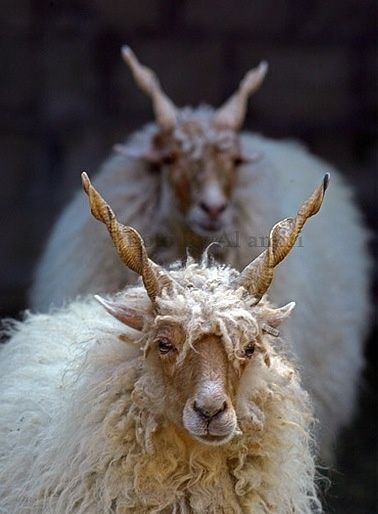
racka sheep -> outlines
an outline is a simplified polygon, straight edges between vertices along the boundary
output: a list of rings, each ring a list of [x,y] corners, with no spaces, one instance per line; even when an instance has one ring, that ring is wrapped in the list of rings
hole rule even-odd
[[[139,63],[129,48],[123,48],[123,55],[140,87],[152,98],[156,121],[134,135],[107,161],[94,181],[119,215],[121,221],[136,228],[143,236],[152,259],[159,264],[166,265],[185,257],[187,248],[196,258],[212,240],[222,241],[222,248],[217,251],[217,259],[240,270],[265,247],[271,224],[292,212],[314,183],[331,167],[309,153],[297,143],[276,141],[249,133],[239,133],[245,116],[248,96],[260,86],[267,68],[264,63],[246,75],[235,94],[218,110],[207,107],[177,109],[162,91],[155,75]],[[333,171],[333,190],[318,223],[311,225],[304,239],[300,239],[291,259],[282,265],[270,294],[275,304],[284,304],[292,297],[298,304],[298,317],[295,323],[289,320],[287,326],[294,346],[305,338],[307,344],[293,348],[306,372],[303,377],[305,386],[313,395],[322,433],[322,457],[329,462],[334,439],[339,428],[348,422],[352,414],[362,362],[362,349],[368,315],[368,257],[366,247],[367,233],[346,187],[337,172]],[[88,293],[115,292],[135,278],[135,274],[129,275],[117,260],[108,241],[87,211],[82,195],[78,195],[64,212],[54,229],[38,269],[31,297],[32,308],[45,311],[51,303],[58,305],[65,299]]]
[[[289,316],[294,303],[276,309],[264,295],[273,278],[273,269],[291,250],[306,220],[320,209],[328,180],[328,176],[294,216],[277,223],[272,230],[268,248],[241,272],[213,262],[205,256],[199,265],[190,257],[186,264],[167,271],[149,259],[141,237],[134,229],[122,225],[84,173],[83,182],[95,217],[105,223],[123,263],[142,277],[143,284],[131,287],[106,299],[98,297],[100,304],[90,298],[74,302],[50,314],[27,315],[25,320],[7,327],[11,337],[0,353],[0,512],[10,514],[144,514],[148,513],[181,514],[306,514],[322,512],[314,480],[315,471],[311,432],[312,416],[311,403],[288,356],[288,347],[278,336],[279,325]]]

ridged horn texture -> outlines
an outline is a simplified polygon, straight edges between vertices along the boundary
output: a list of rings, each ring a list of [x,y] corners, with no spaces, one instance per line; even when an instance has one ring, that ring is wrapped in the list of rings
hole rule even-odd
[[[149,259],[142,238],[136,230],[128,226],[123,225],[117,221],[114,213],[110,207],[94,187],[93,187],[87,174],[84,171],[81,176],[83,187],[88,196],[92,214],[98,220],[105,224],[109,232],[119,256],[126,265],[142,277],[145,288],[150,299],[154,302],[156,297],[159,295],[164,287],[170,287],[172,282],[168,275],[159,266]]]
[[[215,112],[214,123],[217,127],[228,128],[234,130],[239,130],[244,122],[247,110],[247,104],[249,96],[259,89],[263,81],[268,69],[268,64],[264,61],[259,64],[258,67],[249,71],[242,80],[236,92]]]
[[[162,90],[158,79],[155,73],[149,68],[140,64],[140,63],[131,49],[125,45],[121,50],[123,59],[128,65],[136,82],[144,93],[151,97],[154,111],[157,123],[162,129],[167,130],[171,129],[176,125],[177,119],[176,108],[173,103]]]
[[[268,248],[263,252],[242,271],[237,282],[237,286],[243,286],[256,299],[256,303],[258,303],[269,287],[273,277],[273,269],[277,265],[285,258],[293,247],[307,219],[316,214],[319,210],[322,204],[325,192],[328,186],[330,175],[327,173],[324,177],[322,184],[318,187],[301,207],[294,218],[287,218],[277,223],[271,231],[270,235]]]

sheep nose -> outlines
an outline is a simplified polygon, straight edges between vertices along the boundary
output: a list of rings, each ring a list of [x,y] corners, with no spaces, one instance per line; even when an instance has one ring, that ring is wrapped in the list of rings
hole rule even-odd
[[[199,203],[199,207],[209,216],[209,218],[214,220],[218,218],[222,212],[224,212],[227,207],[227,203],[223,202],[218,204],[212,204],[202,201]]]
[[[213,404],[199,403],[198,401],[194,401],[193,406],[194,411],[198,413],[199,415],[207,420],[210,420],[214,418],[218,415],[227,410],[227,404],[226,400],[221,403],[211,403]]]

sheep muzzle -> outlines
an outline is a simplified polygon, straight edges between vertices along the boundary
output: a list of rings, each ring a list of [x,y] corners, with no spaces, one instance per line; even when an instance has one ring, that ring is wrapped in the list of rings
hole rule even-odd
[[[236,416],[230,400],[227,395],[218,388],[218,384],[209,382],[203,386],[213,393],[209,396],[197,392],[195,397],[188,400],[184,408],[183,419],[184,426],[193,437],[206,444],[220,445],[229,441],[234,435],[237,427],[236,420]]]
[[[226,443],[234,436],[237,428],[236,416],[229,390],[229,373],[227,357],[219,338],[212,336],[205,336],[201,341],[197,342],[193,356],[193,365],[196,370],[192,392],[185,404],[183,414],[183,424],[187,431],[195,438],[206,444],[219,445]]]

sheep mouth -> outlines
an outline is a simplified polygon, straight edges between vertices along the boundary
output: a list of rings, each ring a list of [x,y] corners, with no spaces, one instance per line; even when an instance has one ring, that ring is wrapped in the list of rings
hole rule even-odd
[[[209,433],[200,436],[198,435],[195,436],[199,441],[207,445],[220,446],[230,441],[233,436],[233,432],[228,433],[230,434],[224,435],[214,435]]]
[[[223,228],[223,223],[219,221],[205,220],[207,221],[195,222],[193,225],[193,230],[199,234],[204,236],[213,235],[220,232]]]

